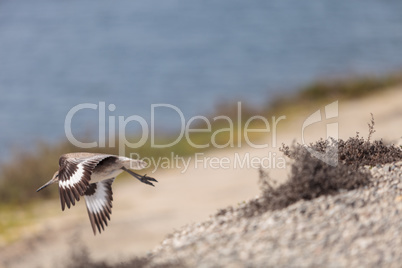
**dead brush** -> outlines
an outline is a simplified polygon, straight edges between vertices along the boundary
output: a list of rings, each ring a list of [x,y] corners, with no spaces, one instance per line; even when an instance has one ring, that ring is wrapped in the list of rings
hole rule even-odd
[[[281,151],[288,157],[293,160],[291,167],[291,174],[289,180],[278,187],[274,187],[275,180],[271,179],[266,172],[260,169],[260,174],[259,181],[261,193],[261,197],[250,202],[242,208],[245,216],[254,216],[269,210],[282,209],[300,200],[310,200],[323,195],[333,195],[345,190],[352,190],[370,184],[370,174],[359,168],[365,165],[373,166],[402,160],[402,149],[392,145],[387,145],[381,140],[371,141],[374,131],[374,118],[371,114],[371,120],[368,126],[369,130],[367,139],[360,137],[358,133],[353,137],[345,141],[341,139],[329,141],[320,140],[309,145],[311,149],[321,152],[325,152],[328,146],[337,146],[338,158],[338,163],[337,167],[331,166],[312,156],[304,146],[299,144],[293,144],[292,146],[282,145]]]

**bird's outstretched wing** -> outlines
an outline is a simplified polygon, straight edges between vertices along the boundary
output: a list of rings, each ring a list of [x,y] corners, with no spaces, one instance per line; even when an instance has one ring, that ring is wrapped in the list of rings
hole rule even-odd
[[[98,232],[101,233],[101,227],[103,231],[110,218],[113,197],[112,196],[112,188],[111,186],[115,178],[112,178],[95,183],[91,183],[85,193],[85,199],[88,213],[92,228],[95,236],[96,234],[96,229],[98,229]]]
[[[111,157],[115,157],[110,155],[95,155],[91,157],[81,158],[76,158],[61,156],[59,162],[60,167],[59,172],[59,189],[61,205],[63,212],[66,204],[68,208],[70,208],[70,204],[75,205],[75,200],[79,201],[81,196],[83,196],[87,190],[90,184],[89,183],[93,171],[97,164],[101,161],[105,159]]]

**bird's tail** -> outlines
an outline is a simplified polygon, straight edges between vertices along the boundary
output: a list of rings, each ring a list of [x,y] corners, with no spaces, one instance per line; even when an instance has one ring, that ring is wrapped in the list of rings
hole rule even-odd
[[[141,160],[136,160],[129,158],[124,157],[123,162],[123,164],[126,169],[130,169],[137,170],[143,169],[147,167],[147,163],[145,161]]]

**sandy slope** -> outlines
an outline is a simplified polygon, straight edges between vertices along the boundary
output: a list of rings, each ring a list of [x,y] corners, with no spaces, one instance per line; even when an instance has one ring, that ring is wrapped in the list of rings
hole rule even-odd
[[[277,147],[283,142],[289,144],[295,140],[300,142],[303,118],[287,119],[278,124],[276,148],[272,146],[272,133],[267,135],[268,149],[256,149],[245,146],[238,148],[215,150],[199,156],[197,161],[193,158],[186,172],[182,168],[171,170],[158,170],[153,176],[160,181],[154,189],[130,179],[119,180],[113,185],[114,197],[112,219],[106,231],[100,235],[93,236],[84,203],[80,202],[76,207],[61,213],[59,201],[49,202],[34,212],[37,217],[35,224],[24,230],[24,239],[0,249],[0,267],[24,267],[31,266],[52,267],[67,260],[72,247],[83,244],[88,247],[92,257],[96,259],[105,259],[112,262],[126,259],[135,255],[141,255],[152,249],[171,231],[185,224],[202,220],[215,213],[217,209],[249,199],[259,194],[257,182],[259,170],[251,165],[241,167],[239,160],[243,161],[246,156],[255,161],[264,160],[264,166],[271,162],[270,175],[279,180],[285,179],[287,171],[280,163],[284,160]],[[328,123],[339,122],[339,137],[344,138],[355,135],[357,130],[365,137],[368,131],[367,123],[370,119],[370,113],[374,113],[376,133],[373,138],[382,138],[389,141],[398,141],[402,135],[402,86],[358,101],[339,101],[339,118],[331,119]],[[326,122],[323,121],[305,129],[305,140],[310,143],[320,137],[325,137]],[[227,158],[223,168],[217,168],[207,157]],[[312,113],[324,106],[306,107]]]

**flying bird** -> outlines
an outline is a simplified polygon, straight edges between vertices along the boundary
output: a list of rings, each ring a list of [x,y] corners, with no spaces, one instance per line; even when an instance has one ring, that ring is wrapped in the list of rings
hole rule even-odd
[[[112,204],[112,184],[117,176],[124,171],[146,184],[154,186],[152,182],[158,181],[146,175],[142,176],[130,170],[131,169],[138,170],[146,167],[146,163],[141,160],[136,160],[126,157],[107,154],[87,153],[81,152],[79,153],[71,153],[62,155],[59,160],[59,170],[55,172],[51,180],[39,188],[37,192],[54,183],[58,183],[62,211],[67,206],[69,209],[71,204],[75,206],[75,201],[79,201],[80,197],[84,196],[89,217],[94,234],[96,236],[96,228],[100,234],[107,224],[110,219]]]

